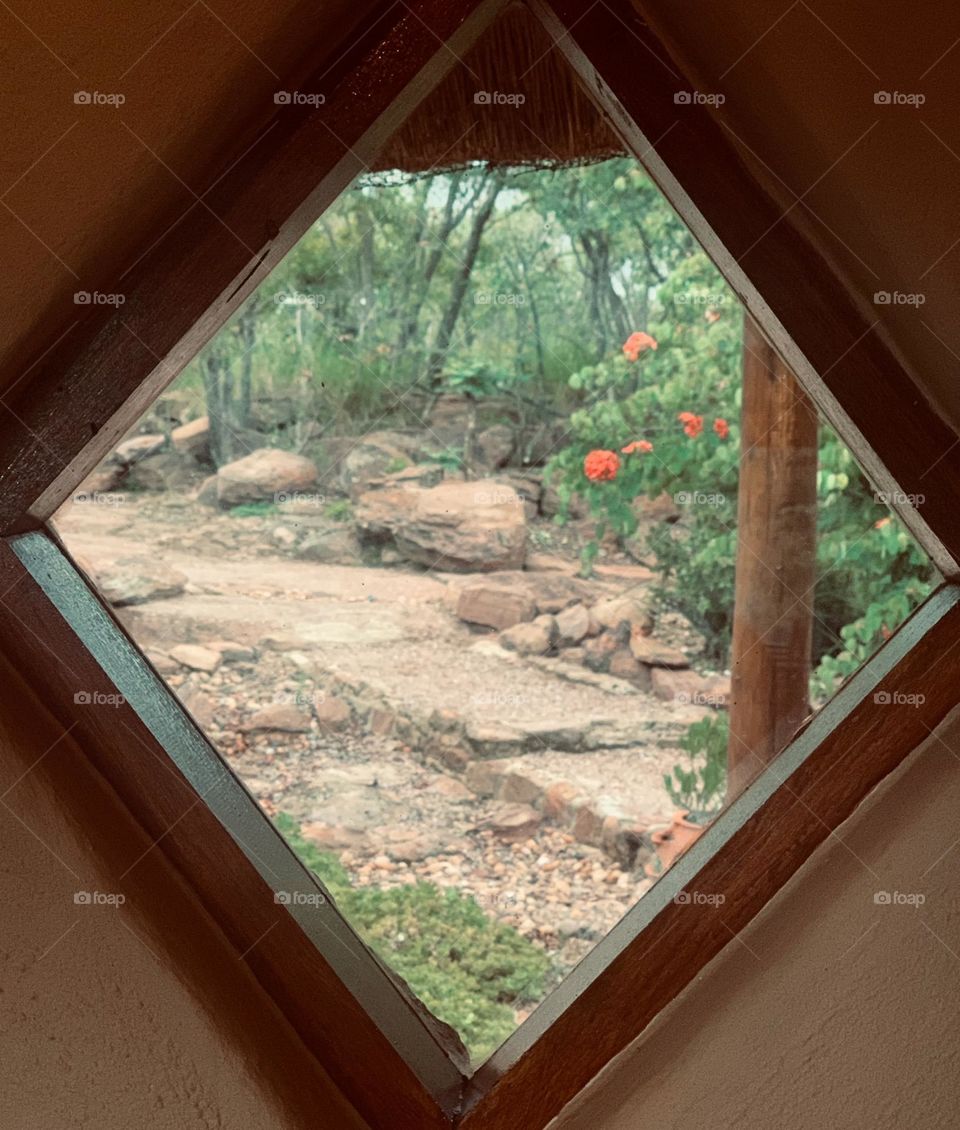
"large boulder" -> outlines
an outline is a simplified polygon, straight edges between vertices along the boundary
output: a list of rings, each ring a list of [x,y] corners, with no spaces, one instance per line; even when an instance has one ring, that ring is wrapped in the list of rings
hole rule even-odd
[[[515,491],[491,481],[463,482],[450,481],[428,489],[379,490],[365,493],[359,500],[356,512],[357,531],[362,539],[377,541],[392,541],[403,557],[420,564],[458,572],[488,572],[522,568],[526,548],[526,520],[521,500]]]
[[[532,619],[537,615],[537,605],[531,593],[525,588],[508,582],[500,583],[495,577],[472,582],[460,590],[456,610],[457,617],[465,622],[502,630]]]
[[[279,502],[298,492],[309,492],[317,483],[317,468],[308,458],[278,449],[261,448],[220,468],[217,475],[217,497],[220,506],[224,508],[260,501]]]
[[[114,449],[113,456],[116,462],[123,466],[130,466],[160,452],[166,443],[166,437],[162,434],[147,434],[133,437],[122,442]]]
[[[374,483],[387,475],[403,470],[415,460],[419,447],[418,441],[401,433],[383,431],[371,433],[357,440],[340,461],[340,474],[342,485],[351,498],[356,499],[371,488]]]

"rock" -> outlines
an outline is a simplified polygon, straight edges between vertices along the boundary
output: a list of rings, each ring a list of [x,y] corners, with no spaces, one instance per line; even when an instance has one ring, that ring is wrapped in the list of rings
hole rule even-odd
[[[577,646],[588,634],[590,629],[590,615],[584,604],[574,604],[556,613],[557,636],[556,643],[560,648]]]
[[[538,617],[531,622],[518,624],[500,633],[499,639],[502,646],[523,655],[544,655],[551,651],[557,638],[557,626],[555,618],[548,615]]]
[[[536,832],[540,824],[540,814],[527,804],[508,804],[499,809],[480,826],[492,831],[496,837],[504,842],[517,842],[527,839]]]
[[[478,757],[489,758],[499,758],[521,752],[526,737],[521,731],[500,724],[490,723],[469,722],[465,731],[465,738]]]
[[[356,514],[357,531],[362,539],[376,541],[393,540],[396,549],[405,557],[419,564],[457,572],[488,572],[522,567],[526,547],[526,521],[521,501],[515,492],[490,481],[445,482],[433,488],[369,491],[359,498]]]
[[[556,489],[547,483],[544,483],[540,503],[540,512],[547,517],[553,517],[560,513],[563,509],[560,497]],[[574,520],[586,518],[590,514],[589,505],[583,497],[574,493],[569,499],[567,505],[567,516]]]
[[[417,487],[428,488],[439,484],[444,479],[444,468],[441,464],[431,463],[423,463],[407,467],[399,471],[368,480],[366,487],[367,490]]]
[[[543,553],[528,553],[525,564],[526,570],[538,572],[557,573],[573,576],[577,571],[577,565],[560,557]]]
[[[646,602],[639,598],[631,596],[621,596],[598,602],[590,609],[592,618],[603,628],[614,629],[624,622],[641,632],[649,633],[653,628],[653,619]]]
[[[333,825],[319,821],[309,821],[302,824],[300,830],[304,838],[319,847],[330,850],[363,849],[369,846],[368,834],[362,829],[338,825]]]
[[[666,644],[648,635],[632,632],[630,640],[630,650],[636,660],[649,666],[680,669],[689,667],[689,661],[682,651]]]
[[[163,434],[139,435],[124,441],[115,448],[112,454],[114,459],[123,466],[131,466],[160,451],[166,443],[166,438]]]
[[[542,790],[534,781],[520,773],[511,772],[504,777],[497,791],[498,798],[506,802],[531,805],[540,799]]]
[[[195,499],[199,504],[214,507],[219,507],[218,492],[218,476],[215,474],[209,476],[202,481],[195,495]]]
[[[253,502],[283,502],[287,496],[314,488],[317,481],[317,468],[309,459],[280,449],[260,448],[249,455],[220,467],[217,476],[217,493],[219,505],[226,508]]]
[[[500,582],[494,578],[473,583],[460,590],[456,610],[457,617],[463,621],[502,630],[533,619],[537,612],[537,606],[530,593],[512,584]]]
[[[485,429],[475,437],[475,454],[478,465],[489,470],[496,470],[508,464],[515,448],[516,438],[513,428],[505,424],[497,424]]]
[[[472,793],[484,797],[492,797],[497,794],[505,775],[504,762],[495,760],[487,761],[472,761],[467,767],[464,780],[466,786]]]
[[[570,812],[572,803],[579,797],[579,789],[569,782],[561,781],[550,785],[544,791],[542,801],[542,810],[545,817],[555,821],[565,818]]]
[[[567,647],[559,650],[558,656],[563,662],[581,665],[585,662],[586,652],[584,647]]]
[[[613,656],[621,647],[621,643],[613,632],[606,631],[598,636],[585,640],[583,644],[584,660],[584,665],[594,672],[604,672],[608,670]]]
[[[181,454],[192,458],[201,463],[209,463],[211,459],[210,446],[210,425],[208,416],[202,416],[197,419],[173,429],[170,438],[175,450]]]
[[[217,669],[221,663],[221,654],[217,651],[197,644],[183,644],[170,648],[169,656],[182,666],[195,670],[206,672],[211,672]]]
[[[303,559],[328,564],[355,565],[361,561],[361,551],[359,542],[351,530],[338,525],[325,529],[320,529],[310,532],[297,544],[296,557]]]
[[[629,647],[620,647],[612,654],[607,668],[610,674],[616,677],[634,680],[640,679],[645,670],[644,666],[634,657]]]
[[[279,702],[268,705],[255,712],[240,728],[245,733],[264,731],[291,732],[309,732],[312,728],[310,715],[293,704]]]
[[[193,486],[196,476],[196,469],[189,466],[178,453],[161,451],[144,457],[131,466],[127,482],[132,489],[159,492],[186,490]]]
[[[640,522],[653,523],[665,522],[672,523],[678,521],[681,515],[672,495],[664,492],[654,498],[650,498],[645,495],[639,495],[632,502],[633,511]]]
[[[429,785],[430,792],[452,803],[460,803],[472,800],[475,795],[467,785],[453,777],[440,773]]]
[[[340,474],[342,485],[351,498],[357,499],[371,488],[373,482],[389,474],[404,470],[413,460],[414,449],[409,438],[398,433],[385,431],[371,433],[357,440],[344,455],[340,463]]]
[[[82,503],[90,500],[90,496],[115,491],[125,480],[127,473],[127,467],[119,463],[105,460],[84,479],[73,496],[75,500]]]
[[[534,752],[550,749],[565,752],[576,752],[584,749],[586,731],[583,727],[571,726],[560,720],[556,721],[523,722],[518,728],[526,735],[525,748]]]
[[[111,605],[118,607],[141,604],[148,601],[174,597],[183,592],[187,579],[185,575],[157,561],[146,561],[136,558],[124,558],[110,564],[94,568],[94,578],[104,597]]]
[[[322,729],[329,731],[339,731],[345,728],[351,720],[352,714],[350,706],[341,699],[334,696],[326,696],[314,705],[314,712]]]
[[[706,677],[690,670],[658,668],[651,669],[651,689],[655,696],[664,701],[672,701],[684,705],[694,705],[724,708],[728,706],[730,695],[730,679],[721,677]]]
[[[224,661],[232,662],[253,661],[256,657],[256,650],[233,640],[210,640],[206,645],[210,649],[218,652]]]
[[[189,683],[186,683],[178,690],[177,695],[180,701],[194,719],[200,728],[205,730],[212,726],[215,720],[216,704],[210,695]]]
[[[277,526],[271,531],[270,536],[272,542],[279,547],[288,549],[296,545],[297,540],[297,536],[294,530],[286,526]]]
[[[147,658],[158,673],[162,675],[169,675],[178,673],[181,669],[180,665],[165,653],[147,649],[145,652]]]

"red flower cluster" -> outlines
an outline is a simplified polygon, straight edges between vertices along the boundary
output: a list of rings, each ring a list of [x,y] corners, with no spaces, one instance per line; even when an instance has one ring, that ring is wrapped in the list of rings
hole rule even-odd
[[[686,435],[692,439],[697,437],[702,432],[703,426],[703,416],[688,411],[678,413],[678,420],[684,424],[683,429]]]
[[[615,479],[619,470],[620,462],[619,456],[613,451],[599,449],[589,452],[584,460],[584,473],[587,478],[594,482],[611,481]]]
[[[649,453],[653,451],[653,446],[648,440],[638,440],[630,443],[621,449],[622,453],[627,454],[631,454],[638,451],[644,453]]]
[[[624,354],[630,362],[635,362],[638,358],[640,353],[649,348],[655,350],[658,348],[658,343],[652,336],[644,332],[634,332],[628,338],[622,348]]]
[[[713,426],[713,430],[721,440],[726,440],[729,436],[730,429],[727,421],[722,418],[715,418]]]

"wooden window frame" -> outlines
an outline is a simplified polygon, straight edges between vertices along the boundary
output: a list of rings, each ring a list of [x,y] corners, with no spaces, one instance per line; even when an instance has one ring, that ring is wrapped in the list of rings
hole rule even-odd
[[[960,588],[956,583],[960,528],[954,516],[960,491],[960,449],[883,338],[875,334],[827,261],[762,189],[706,106],[676,106],[680,67],[636,66],[636,50],[619,51],[625,27],[658,59],[670,51],[627,0],[605,0],[583,12],[574,0],[530,0],[530,5],[629,148],[641,160],[813,397],[948,579],[472,1077],[425,1014],[328,903],[313,899],[278,907],[277,892],[323,893],[45,525],[83,477],[299,238],[506,5],[504,0],[417,0],[386,12],[321,81],[328,97],[322,112],[293,111],[222,176],[204,209],[196,209],[148,254],[132,276],[123,312],[93,309],[81,330],[41,360],[0,426],[0,647],[45,695],[48,705],[208,910],[315,1057],[371,1125],[539,1130],[655,1017],[758,912],[861,801],[955,707]],[[920,696],[920,703],[891,715],[873,699],[879,689]],[[76,706],[78,690],[123,696],[120,707]],[[694,905],[676,897],[691,888],[724,898]],[[921,485],[931,444],[947,452]],[[252,260],[226,228],[260,251]],[[923,515],[908,500],[925,495]]]

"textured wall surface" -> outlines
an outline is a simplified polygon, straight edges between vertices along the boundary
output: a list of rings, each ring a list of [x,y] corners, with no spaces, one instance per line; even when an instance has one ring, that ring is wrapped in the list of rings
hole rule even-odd
[[[0,1125],[6,1130],[192,1130],[313,1127],[359,1130],[363,1124],[310,1057],[233,950],[110,791],[90,769],[81,752],[19,683],[15,671],[0,668]]]
[[[899,1130],[904,1126],[956,1127],[960,1108],[960,1012],[957,1008],[960,952],[960,711],[956,713],[852,815],[781,893],[656,1022],[552,1123],[554,1130],[670,1130],[702,1125],[718,1130]]]

